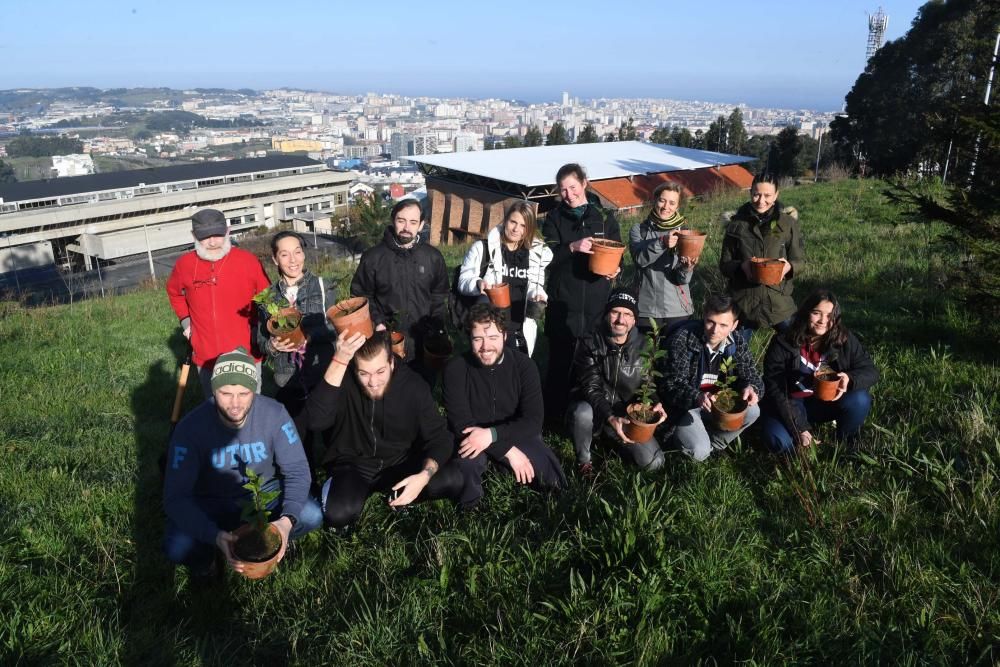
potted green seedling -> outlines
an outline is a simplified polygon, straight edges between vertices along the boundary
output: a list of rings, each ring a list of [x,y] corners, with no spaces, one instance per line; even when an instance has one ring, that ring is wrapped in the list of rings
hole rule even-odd
[[[629,420],[622,430],[628,438],[637,443],[644,443],[651,439],[660,420],[660,414],[654,410],[655,404],[655,380],[662,375],[656,368],[656,362],[667,353],[659,347],[660,328],[654,319],[650,318],[651,330],[646,336],[645,346],[640,354],[640,369],[642,380],[637,393],[637,401],[633,402],[626,410]]]
[[[232,545],[233,556],[244,564],[242,575],[250,579],[260,579],[269,575],[275,569],[282,544],[282,535],[269,521],[271,513],[266,507],[280,496],[280,490],[264,490],[261,475],[250,469],[246,469],[248,481],[242,487],[251,492],[251,497],[244,504],[241,518],[245,523],[234,532],[235,540]]]
[[[725,431],[734,431],[742,428],[749,405],[733,387],[736,379],[735,370],[735,358],[731,356],[723,360],[720,364],[718,377],[715,382],[715,386],[718,387],[712,407],[712,413],[719,428]]]
[[[300,347],[305,343],[305,335],[301,328],[302,315],[298,309],[290,304],[286,298],[276,289],[268,287],[253,297],[253,301],[269,315],[266,324],[269,335],[281,342]]]

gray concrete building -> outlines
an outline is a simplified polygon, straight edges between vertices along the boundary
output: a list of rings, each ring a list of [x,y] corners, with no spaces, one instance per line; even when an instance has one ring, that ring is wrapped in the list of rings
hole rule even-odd
[[[226,215],[233,233],[260,226],[272,227],[278,223],[302,219],[303,214],[316,213],[313,219],[339,220],[347,215],[351,175],[328,170],[323,163],[301,156],[280,156],[185,165],[0,185],[0,273],[54,263],[91,268],[95,259],[109,261],[158,250],[191,244],[190,215],[202,208],[217,208]]]

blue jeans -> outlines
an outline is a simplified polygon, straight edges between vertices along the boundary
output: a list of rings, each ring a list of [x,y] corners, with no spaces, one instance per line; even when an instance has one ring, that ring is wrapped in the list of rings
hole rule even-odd
[[[162,545],[163,551],[168,560],[176,564],[187,566],[196,572],[204,571],[211,566],[217,548],[214,542],[210,544],[199,541],[168,519],[166,523]],[[306,501],[296,523],[289,536],[292,541],[321,526],[323,521],[322,511],[318,503],[309,496]],[[209,508],[203,508],[210,517],[224,530],[233,530],[241,524],[241,508],[235,505],[221,512],[214,512]],[[275,519],[281,515],[281,497],[267,508],[272,512],[271,517]]]
[[[821,401],[813,397],[802,399],[789,399],[789,404],[793,410],[811,424],[817,424],[837,420],[836,440],[851,444],[857,440],[862,425],[870,411],[872,404],[871,394],[865,389],[848,390],[839,400],[833,402]],[[795,440],[775,413],[773,407],[768,405],[762,420],[762,429],[765,441],[772,452],[778,454],[793,454],[796,445]]]

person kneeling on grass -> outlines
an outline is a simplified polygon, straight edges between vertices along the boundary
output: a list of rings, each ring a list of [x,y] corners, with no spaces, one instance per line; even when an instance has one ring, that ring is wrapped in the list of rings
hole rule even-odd
[[[327,525],[346,535],[360,517],[365,501],[374,491],[389,492],[391,508],[400,508],[417,501],[448,498],[458,501],[463,488],[462,472],[451,458],[453,446],[444,417],[440,415],[427,382],[391,353],[391,341],[387,332],[377,331],[370,340],[358,332],[341,340],[324,377],[309,396],[306,408],[312,430],[333,429],[331,444],[324,459],[329,477],[323,488],[323,510]]]
[[[782,454],[794,453],[796,445],[805,447],[819,443],[812,432],[814,424],[837,420],[836,439],[851,446],[856,444],[863,423],[871,409],[872,399],[869,390],[879,379],[879,374],[872,361],[854,334],[843,325],[838,301],[832,292],[822,289],[812,293],[797,310],[787,331],[771,340],[764,359],[764,376],[767,398],[764,404],[763,431],[766,442],[772,452]],[[816,373],[828,370],[839,378],[837,393],[833,401],[824,401],[814,396]]]
[[[618,289],[612,292],[605,308],[605,317],[591,334],[580,341],[576,351],[573,367],[574,388],[567,416],[575,448],[579,472],[585,477],[592,477],[591,446],[595,434],[601,432],[617,440],[619,455],[641,468],[655,470],[664,464],[664,456],[655,437],[646,442],[636,443],[624,434],[623,427],[628,420],[625,410],[635,397],[642,381],[641,353],[646,341],[635,326],[638,307],[636,295],[627,289]],[[662,423],[666,416],[658,401],[653,410],[660,414]]]
[[[518,483],[538,489],[557,489],[565,486],[565,478],[557,458],[544,443],[541,434],[544,411],[538,370],[527,354],[505,345],[506,323],[503,311],[485,304],[476,304],[468,312],[466,323],[470,338],[470,351],[454,358],[446,366],[443,377],[444,401],[451,429],[459,443],[457,462],[465,477],[465,486],[460,505],[465,509],[475,508],[482,496],[482,476],[489,460],[511,471]]]
[[[189,567],[193,577],[206,580],[221,573],[216,564],[216,547],[237,572],[244,566],[232,556],[233,530],[240,525],[242,509],[252,494],[243,487],[249,480],[247,471],[252,470],[262,477],[266,491],[279,490],[280,494],[269,508],[283,540],[279,560],[284,557],[289,539],[295,539],[322,525],[320,506],[308,496],[311,478],[301,442],[292,420],[283,406],[273,399],[258,395],[259,377],[254,359],[242,347],[220,356],[214,367],[211,384],[215,401],[203,403],[180,421],[171,439],[167,454],[163,499],[167,519],[163,547],[168,560]]]
[[[703,321],[682,324],[666,341],[667,358],[660,385],[660,394],[676,427],[674,438],[683,452],[698,461],[706,460],[714,449],[723,449],[760,416],[758,401],[763,392],[763,383],[754,365],[747,341],[740,335],[733,335],[739,321],[733,298],[725,294],[707,298],[703,307]],[[731,388],[748,405],[742,428],[730,431],[720,430],[710,412],[722,387]]]

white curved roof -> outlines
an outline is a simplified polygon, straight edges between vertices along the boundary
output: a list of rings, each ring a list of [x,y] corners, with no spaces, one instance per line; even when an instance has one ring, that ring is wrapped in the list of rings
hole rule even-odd
[[[415,156],[404,158],[415,162],[468,173],[529,187],[553,184],[558,168],[565,164],[575,162],[583,166],[590,180],[599,180],[664,172],[695,169],[748,162],[754,158],[681,147],[632,141],[517,148]]]

